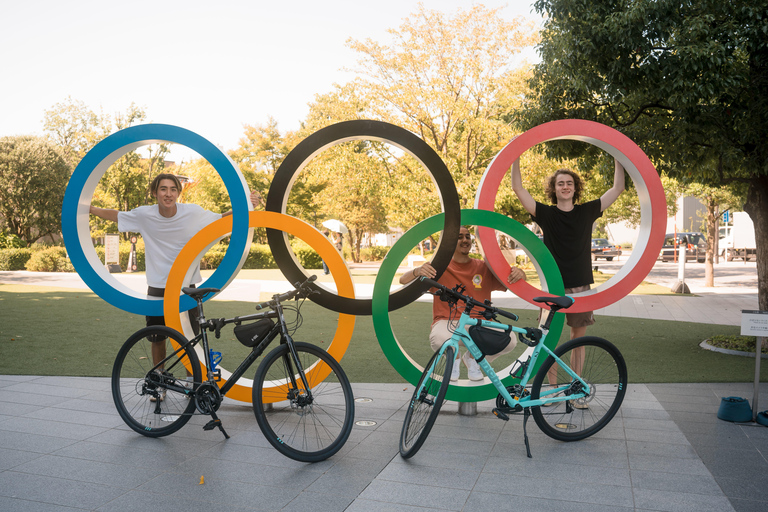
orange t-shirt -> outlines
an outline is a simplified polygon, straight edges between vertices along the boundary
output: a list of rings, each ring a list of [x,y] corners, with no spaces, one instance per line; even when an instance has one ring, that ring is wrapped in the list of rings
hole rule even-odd
[[[462,264],[452,259],[447,268],[438,281],[438,282],[451,289],[458,284],[463,284],[466,288],[463,294],[471,297],[478,301],[482,302],[491,298],[491,291],[506,290],[506,288],[493,274],[483,260],[473,259],[466,263]],[[450,320],[450,304],[441,300],[436,296],[433,300],[433,324],[439,320]],[[470,316],[480,318],[481,308],[474,308]],[[464,301],[459,301],[458,307],[462,308],[453,319],[457,319],[464,307]]]

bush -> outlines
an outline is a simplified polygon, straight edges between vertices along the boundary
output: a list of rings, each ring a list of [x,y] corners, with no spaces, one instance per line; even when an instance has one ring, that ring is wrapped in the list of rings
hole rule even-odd
[[[0,249],[5,249],[24,248],[28,245],[20,238],[14,234],[4,232],[0,232]]]
[[[316,251],[303,241],[296,239],[290,244],[297,258],[300,265],[305,269],[318,269],[322,268],[322,259]]]
[[[74,272],[74,269],[67,256],[65,248],[61,247],[50,247],[34,252],[26,263],[26,269],[30,271],[47,272]]]
[[[26,265],[32,254],[31,250],[27,248],[12,248],[8,249],[0,249],[0,271],[9,271],[24,270],[26,269]]]
[[[374,246],[361,249],[360,257],[362,261],[380,261],[384,259],[390,248],[391,247],[379,246]]]
[[[278,267],[268,245],[264,244],[260,244],[252,243],[249,252],[249,254],[243,266],[244,269],[274,269]]]
[[[267,269],[278,268],[268,246],[263,244],[252,243],[242,269]],[[201,268],[206,269],[214,269],[218,267],[225,256],[226,252],[228,246],[220,243],[208,250],[201,260]]]

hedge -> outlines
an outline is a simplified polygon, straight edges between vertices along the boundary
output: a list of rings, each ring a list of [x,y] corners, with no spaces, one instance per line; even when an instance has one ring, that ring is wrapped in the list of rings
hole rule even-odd
[[[362,261],[382,261],[391,247],[375,246],[370,247],[362,248],[360,252],[360,257]]]
[[[28,261],[32,255],[32,250],[28,248],[12,248],[10,249],[0,249],[0,271],[10,271],[25,270]]]
[[[75,272],[68,258],[64,247],[38,247],[19,249],[0,249],[0,270],[25,270],[47,272],[55,271],[66,272]],[[268,245],[252,243],[249,252],[242,269],[274,269],[278,268]],[[322,260],[315,250],[305,243],[299,240],[291,244],[299,262],[305,269],[322,269]],[[219,243],[212,247],[201,259],[201,267],[205,269],[217,268],[225,256],[227,245]],[[120,268],[127,271],[131,244],[127,242],[121,242],[119,249]],[[144,245],[139,242],[136,249],[136,259],[137,271],[146,271]],[[96,246],[95,251],[100,261],[104,261],[105,250],[104,246]]]
[[[26,269],[30,271],[47,272],[73,272],[75,271],[68,257],[64,247],[50,247],[34,252],[26,264]]]

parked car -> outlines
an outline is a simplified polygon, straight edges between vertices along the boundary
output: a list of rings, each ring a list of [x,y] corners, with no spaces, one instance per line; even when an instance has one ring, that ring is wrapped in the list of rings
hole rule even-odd
[[[705,260],[707,245],[705,235],[699,232],[692,232],[688,233],[669,233],[665,235],[664,244],[660,253],[659,259],[665,262],[671,262],[678,261],[678,255],[680,246],[684,244],[686,248],[686,261],[696,261],[702,264]]]
[[[593,238],[591,244],[592,261],[594,261],[599,258],[603,258],[608,261],[612,261],[614,257],[618,257],[622,254],[621,247],[613,244],[604,238]]]

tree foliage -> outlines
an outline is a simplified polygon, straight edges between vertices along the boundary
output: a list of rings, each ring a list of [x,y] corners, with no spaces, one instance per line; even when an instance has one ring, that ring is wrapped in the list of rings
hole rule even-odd
[[[519,18],[507,22],[498,15],[498,9],[488,9],[478,4],[467,10],[458,10],[452,18],[438,11],[429,11],[420,4],[415,13],[405,20],[399,28],[389,30],[392,40],[388,45],[370,40],[363,41],[349,40],[348,46],[361,54],[360,65],[364,78],[359,81],[374,115],[415,132],[434,148],[447,164],[457,184],[463,208],[471,205],[480,175],[498,151],[514,134],[504,115],[519,105],[524,91],[525,72],[520,70],[516,55],[536,41],[532,25]]]
[[[768,201],[768,13],[768,0],[722,2],[714,0],[609,0],[597,3],[580,0],[538,0],[534,7],[546,17],[540,50],[542,61],[535,68],[531,84],[532,92],[522,127],[533,126],[549,120],[567,118],[591,119],[618,128],[641,146],[659,170],[685,184],[695,182],[717,187],[734,182],[747,182],[749,189],[744,207],[754,221],[758,246],[758,279],[760,308],[768,309],[768,258],[760,257],[768,248],[768,214],[764,206]],[[596,157],[596,152],[565,143],[556,150],[562,155]]]
[[[64,193],[71,172],[63,152],[52,143],[40,137],[25,136],[5,137],[0,139],[0,217],[9,232],[17,236],[29,244],[42,237],[60,232],[61,210]]]
[[[109,134],[109,118],[102,113],[97,114],[87,107],[85,103],[70,96],[63,101],[56,104],[44,113],[44,130],[54,142],[61,147],[66,159],[73,170],[87,152],[101,140]]]

